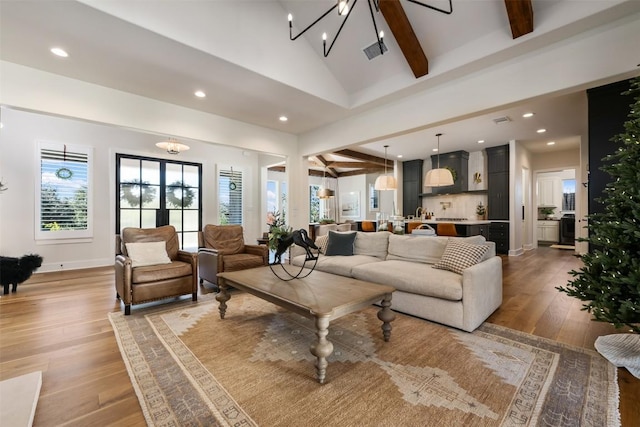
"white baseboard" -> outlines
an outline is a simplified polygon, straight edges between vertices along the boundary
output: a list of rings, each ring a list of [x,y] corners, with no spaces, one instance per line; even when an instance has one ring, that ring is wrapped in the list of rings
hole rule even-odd
[[[42,265],[37,271],[38,273],[51,272],[56,272],[68,270],[73,270],[90,268],[99,267],[110,266],[114,265],[115,256],[110,259],[106,258],[104,259],[100,259],[76,261],[64,261],[57,263],[46,263],[46,259]]]
[[[509,250],[508,253],[509,256],[519,256],[523,254],[524,252],[525,251],[521,248],[520,248],[513,250]]]

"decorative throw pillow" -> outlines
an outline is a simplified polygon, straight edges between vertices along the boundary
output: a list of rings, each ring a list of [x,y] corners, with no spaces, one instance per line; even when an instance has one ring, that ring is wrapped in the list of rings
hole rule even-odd
[[[330,256],[335,256],[339,255],[348,256],[353,256],[354,244],[356,236],[356,232],[338,232],[330,230],[328,236],[327,246],[326,248],[325,255]]]
[[[489,249],[487,245],[476,245],[467,243],[454,239],[449,239],[444,252],[439,262],[432,266],[434,268],[448,270],[462,275],[463,270],[478,263]]]
[[[324,234],[326,235],[318,236],[315,241],[316,242],[314,242],[319,249],[320,253],[325,254],[329,237],[328,234]]]
[[[160,264],[167,264],[171,263],[171,259],[168,257],[166,249],[166,244],[163,240],[158,242],[150,242],[126,243],[126,247],[129,258],[132,260],[132,267],[136,267]]]

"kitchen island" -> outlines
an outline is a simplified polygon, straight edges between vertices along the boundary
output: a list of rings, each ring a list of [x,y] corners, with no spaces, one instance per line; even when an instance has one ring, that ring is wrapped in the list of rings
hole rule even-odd
[[[488,239],[489,235],[488,229],[492,221],[484,220],[475,220],[453,219],[438,219],[434,220],[405,220],[405,231],[408,232],[409,227],[409,223],[420,223],[429,225],[436,229],[438,223],[452,223],[456,226],[456,231],[459,236],[465,237],[477,235],[482,235]]]

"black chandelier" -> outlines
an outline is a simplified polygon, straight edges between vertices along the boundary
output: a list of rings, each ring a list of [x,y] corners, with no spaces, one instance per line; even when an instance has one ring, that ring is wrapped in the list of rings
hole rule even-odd
[[[293,36],[293,17],[291,13],[288,14],[289,29],[290,35],[290,40],[294,41],[312,27],[337,8],[338,15],[344,18],[336,34],[327,49],[327,32],[322,33],[324,57],[328,56],[333,46],[340,34],[358,0],[354,0],[349,7],[349,0],[337,0],[336,3],[297,35]],[[378,45],[380,49],[380,53],[384,55],[383,44],[384,32],[378,30],[374,12],[380,12],[379,2],[385,0],[367,0],[374,29]],[[445,14],[450,14],[453,12],[452,5],[452,0],[449,0],[449,10],[442,9],[435,6],[429,5],[418,0],[406,0],[408,1]]]

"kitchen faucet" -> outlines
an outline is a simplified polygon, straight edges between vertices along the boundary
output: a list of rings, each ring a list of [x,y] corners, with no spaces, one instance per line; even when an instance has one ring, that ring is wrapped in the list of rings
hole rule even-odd
[[[417,218],[421,218],[422,214],[422,212],[423,208],[419,206],[418,208],[417,206],[415,217]]]

